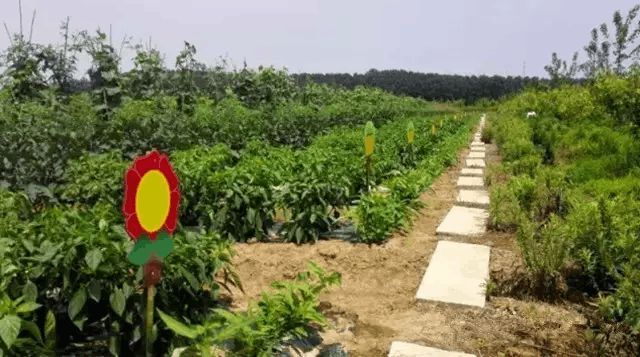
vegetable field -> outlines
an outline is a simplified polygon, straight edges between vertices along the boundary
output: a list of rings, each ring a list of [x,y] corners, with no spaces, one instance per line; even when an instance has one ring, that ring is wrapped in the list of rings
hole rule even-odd
[[[176,77],[178,93],[163,89],[164,80],[148,67],[154,63],[154,52],[140,51],[133,71],[121,75],[110,59],[116,58],[103,36],[83,33],[79,45],[94,56],[93,74],[103,79],[93,90],[72,94],[50,82],[37,91],[25,91],[51,69],[37,67],[26,77],[10,71],[0,95],[0,206],[0,279],[2,306],[0,313],[0,352],[11,355],[77,353],[127,355],[141,353],[144,300],[141,269],[136,269],[125,259],[134,244],[127,239],[121,214],[124,173],[133,158],[154,149],[168,154],[180,181],[181,200],[173,253],[166,259],[156,301],[155,352],[166,353],[178,346],[194,345],[205,355],[212,344],[236,355],[269,355],[291,339],[305,337],[325,322],[317,309],[319,293],[340,282],[340,276],[313,264],[295,280],[277,283],[246,311],[231,312],[219,293],[242,285],[231,263],[234,241],[294,242],[300,245],[331,237],[334,230],[350,226],[354,242],[382,243],[396,230],[409,226],[418,196],[444,168],[455,161],[457,151],[466,141],[474,120],[454,107],[447,112],[435,112],[427,102],[371,89],[342,90],[313,84],[298,88],[286,73],[272,68],[229,73],[210,71],[211,77],[224,74],[223,89],[198,90],[189,74],[196,68],[193,48],[187,46],[179,56]],[[14,51],[39,61],[38,48],[18,37]],[[371,152],[365,153],[365,123],[372,139]]]
[[[370,71],[366,74],[294,74],[272,67],[234,67],[222,58],[213,66],[200,61],[196,46],[186,41],[167,67],[164,55],[150,45],[132,45],[126,36],[118,48],[106,32],[70,31],[69,18],[62,24],[60,44],[38,44],[23,30],[22,3],[18,1],[20,30],[13,35],[5,24],[9,42],[0,57],[0,356],[269,356],[294,357],[302,350],[323,357],[394,355],[396,349],[456,351],[478,355],[640,355],[640,44],[639,5],[592,30],[582,64],[577,52],[568,64],[555,53],[545,70],[550,79],[425,74],[396,70]],[[419,98],[445,98],[451,102],[430,102]],[[468,68],[495,68],[489,62]],[[123,50],[133,56],[124,63]]]

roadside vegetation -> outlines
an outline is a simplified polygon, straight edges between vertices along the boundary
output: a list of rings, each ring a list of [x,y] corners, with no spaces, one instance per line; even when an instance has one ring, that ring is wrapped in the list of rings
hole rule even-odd
[[[547,299],[569,297],[571,291],[578,291],[589,299],[596,298],[601,317],[623,323],[626,339],[634,353],[638,353],[637,336],[640,329],[640,275],[639,224],[637,218],[640,213],[640,146],[638,142],[638,104],[640,100],[640,71],[632,70],[624,74],[601,74],[586,86],[565,86],[548,91],[528,91],[501,104],[496,118],[491,121],[491,128],[504,162],[491,173],[491,224],[497,230],[517,231],[517,238],[528,273],[527,284],[518,283],[516,294],[531,294]],[[534,109],[539,116],[527,119],[524,114]],[[591,327],[598,330],[606,328],[598,324]],[[621,346],[608,346],[615,352]],[[612,336],[599,336],[607,341]]]

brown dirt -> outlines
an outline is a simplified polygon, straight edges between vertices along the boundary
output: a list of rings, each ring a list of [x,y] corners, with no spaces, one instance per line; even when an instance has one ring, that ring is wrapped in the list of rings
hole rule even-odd
[[[446,170],[420,198],[425,205],[416,216],[410,232],[397,234],[384,245],[355,244],[337,240],[321,241],[315,244],[298,246],[284,243],[259,243],[237,244],[234,263],[244,285],[246,294],[236,292],[233,297],[233,306],[240,309],[246,307],[248,301],[253,300],[275,280],[291,278],[306,268],[307,262],[312,260],[330,271],[339,271],[342,275],[342,285],[322,295],[322,308],[330,322],[330,328],[322,333],[325,343],[342,342],[352,356],[386,356],[391,342],[395,340],[413,342],[447,350],[463,351],[481,356],[493,356],[586,355],[584,337],[586,321],[577,308],[567,304],[548,304],[535,301],[522,301],[506,297],[492,297],[484,309],[472,308],[441,303],[420,302],[413,298],[437,242],[435,230],[453,204],[456,197],[456,179],[463,162]],[[493,246],[490,267],[492,276],[507,274],[519,263],[519,255],[512,234],[489,232],[483,237],[464,241]],[[500,160],[492,144],[488,151],[488,163]],[[467,155],[466,149],[459,157]]]

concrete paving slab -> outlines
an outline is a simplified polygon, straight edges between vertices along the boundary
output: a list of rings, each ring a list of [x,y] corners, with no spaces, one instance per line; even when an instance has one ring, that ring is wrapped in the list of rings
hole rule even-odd
[[[484,307],[485,303],[485,286],[489,276],[490,247],[482,245],[471,244],[440,240],[431,258],[416,295],[417,299],[438,301],[457,304]]]
[[[484,170],[480,168],[462,168],[460,172],[460,176],[484,176]]]
[[[486,226],[489,215],[486,209],[466,207],[454,205],[437,228],[436,233],[440,235],[464,237],[467,236],[476,236],[484,234],[486,231]]]
[[[484,168],[486,167],[485,162],[483,159],[466,159],[465,162],[466,167],[475,168]]]
[[[406,342],[400,341],[393,341],[391,345],[388,357],[476,357],[475,355],[458,352],[451,352],[439,349]]]
[[[484,182],[483,177],[482,177],[481,177],[459,176],[457,182],[457,187],[460,188],[484,188]]]
[[[469,153],[468,158],[479,158],[484,159],[485,157],[485,152],[475,152],[473,151]]]
[[[485,208],[489,206],[490,199],[487,190],[473,190],[461,189],[458,194],[456,199],[456,203],[463,206],[472,207]]]

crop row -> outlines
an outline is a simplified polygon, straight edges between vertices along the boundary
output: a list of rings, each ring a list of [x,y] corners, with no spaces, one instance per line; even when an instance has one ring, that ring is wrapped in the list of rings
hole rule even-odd
[[[306,149],[298,150],[287,147],[275,147],[259,142],[251,142],[238,154],[223,144],[175,151],[170,155],[182,185],[181,224],[219,232],[224,236],[241,241],[252,238],[265,239],[277,221],[282,224],[279,232],[285,240],[299,243],[317,240],[320,235],[334,228],[360,196],[383,181],[388,181],[393,188],[409,185],[407,175],[426,161],[434,161],[431,171],[437,171],[449,162],[440,157],[450,157],[456,148],[447,147],[451,137],[459,137],[469,127],[469,117],[445,120],[434,116],[394,121],[378,129],[369,186],[364,164],[362,128],[338,127],[329,134],[318,136]],[[92,205],[101,201],[119,208],[122,193],[122,175],[128,163],[120,159],[120,152],[97,155],[86,155],[70,163],[59,191],[60,200],[70,203]],[[411,145],[406,141],[406,129],[410,122],[415,126],[416,138]],[[418,188],[404,189],[414,192],[401,194],[403,199],[415,198]],[[385,236],[364,239],[380,240]]]
[[[23,188],[34,185],[41,186],[41,191],[50,189],[58,183],[66,170],[68,160],[77,158],[86,152],[101,153],[118,150],[124,158],[130,159],[153,148],[166,152],[188,149],[197,146],[211,146],[222,143],[234,150],[242,149],[247,143],[257,140],[276,145],[304,147],[316,136],[328,133],[333,127],[346,125],[355,126],[371,121],[378,126],[399,117],[426,114],[431,110],[429,105],[420,100],[393,96],[382,91],[362,88],[354,91],[346,91],[325,89],[319,93],[312,86],[305,94],[304,101],[290,101],[273,107],[249,108],[232,96],[215,103],[202,97],[194,107],[193,113],[186,113],[178,109],[174,98],[161,96],[146,100],[128,100],[115,109],[112,117],[106,118],[97,115],[87,94],[72,95],[67,102],[53,106],[34,102],[25,102],[18,106],[0,103],[0,173],[0,182],[15,188]]]

